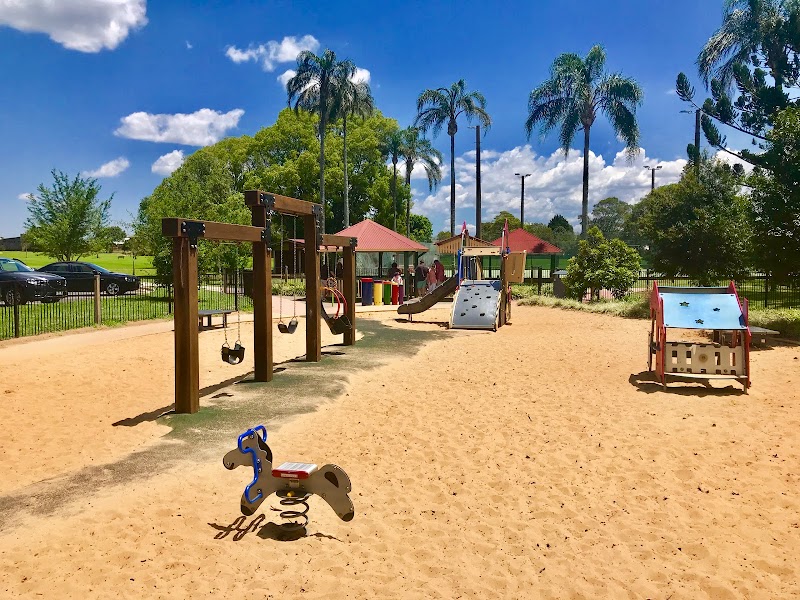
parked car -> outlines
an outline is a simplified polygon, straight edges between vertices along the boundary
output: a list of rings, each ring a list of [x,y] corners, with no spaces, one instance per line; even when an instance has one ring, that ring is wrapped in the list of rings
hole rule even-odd
[[[120,273],[115,273],[97,265],[85,262],[55,262],[40,268],[39,271],[59,275],[67,280],[67,290],[71,292],[93,292],[95,275],[99,274],[101,292],[112,296],[121,294],[138,289],[141,284],[138,277]]]
[[[0,296],[6,305],[11,306],[37,300],[47,303],[59,302],[60,298],[66,295],[67,283],[64,278],[54,274],[42,273],[36,271],[19,260],[0,257]]]

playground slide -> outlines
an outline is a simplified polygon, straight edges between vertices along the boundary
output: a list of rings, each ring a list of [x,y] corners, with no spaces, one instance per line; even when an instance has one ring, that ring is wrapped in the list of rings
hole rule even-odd
[[[501,286],[499,281],[485,280],[472,281],[464,280],[461,285],[454,299],[450,323],[450,328],[459,329],[484,329],[496,331],[500,307],[501,293]]]
[[[458,287],[458,276],[456,275],[446,280],[433,291],[419,298],[412,299],[403,304],[398,307],[398,314],[416,314],[427,310],[431,308],[437,303],[455,292]]]

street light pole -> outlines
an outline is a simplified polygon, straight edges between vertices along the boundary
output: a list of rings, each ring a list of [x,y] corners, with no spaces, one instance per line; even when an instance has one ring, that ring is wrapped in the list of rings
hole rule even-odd
[[[651,190],[652,192],[655,188],[655,171],[663,168],[661,167],[663,166],[659,165],[654,167],[651,167],[645,164],[644,168],[650,170],[651,172]]]
[[[480,239],[481,233],[481,181],[480,158],[480,125],[470,126],[468,128],[474,128],[476,132],[476,231],[475,236]]]
[[[521,199],[520,218],[521,224],[524,230],[524,199],[525,195],[524,192],[525,188],[524,181],[525,183],[525,178],[531,175],[530,173],[526,174],[515,173],[515,176],[521,177]]]

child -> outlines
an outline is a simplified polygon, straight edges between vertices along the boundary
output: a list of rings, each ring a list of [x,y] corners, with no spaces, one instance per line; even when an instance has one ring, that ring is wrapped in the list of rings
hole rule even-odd
[[[438,284],[436,272],[436,268],[429,268],[426,278],[427,288],[427,293],[432,292],[436,288]]]

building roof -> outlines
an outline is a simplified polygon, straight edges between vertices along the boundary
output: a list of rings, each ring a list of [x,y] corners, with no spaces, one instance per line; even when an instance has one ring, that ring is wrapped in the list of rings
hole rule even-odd
[[[440,254],[456,254],[461,246],[461,236],[457,235],[434,243],[436,245]],[[467,247],[492,247],[492,243],[482,239],[472,236],[468,236],[467,241]]]
[[[369,219],[365,219],[359,223],[353,225],[335,234],[347,237],[356,237],[358,241],[356,251],[361,252],[426,252],[430,249],[426,246],[408,238]]]
[[[508,246],[511,252],[519,252],[524,251],[530,254],[562,254],[563,252],[560,248],[540,238],[521,228],[517,228],[509,232]],[[497,246],[501,246],[502,242],[502,236],[493,241],[492,245]]]

